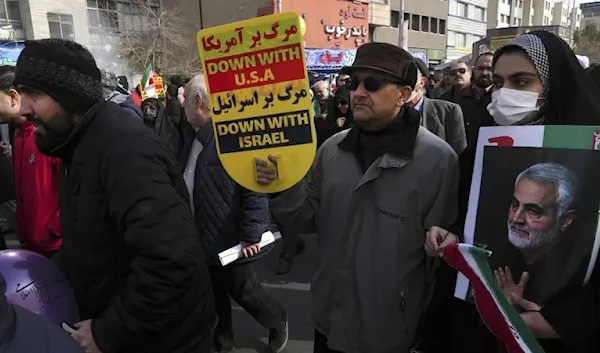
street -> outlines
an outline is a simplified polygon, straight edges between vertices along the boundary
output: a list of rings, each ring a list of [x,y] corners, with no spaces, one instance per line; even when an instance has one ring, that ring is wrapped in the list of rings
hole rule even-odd
[[[281,239],[276,242],[276,247],[265,258],[254,263],[258,277],[271,292],[288,310],[290,335],[288,344],[284,352],[291,353],[305,353],[312,352],[314,330],[311,323],[310,282],[315,265],[316,234],[302,236],[306,243],[306,250],[295,259],[291,272],[282,276],[274,274],[282,241]],[[256,323],[253,318],[238,306],[234,304],[234,326],[236,338],[236,353],[268,353],[268,330]]]
[[[274,273],[282,243],[282,239],[276,240],[276,246],[266,257],[253,263],[257,272],[257,276],[271,292],[288,310],[290,335],[288,344],[284,352],[289,353],[305,353],[312,352],[313,328],[310,319],[310,280],[315,267],[315,260],[316,234],[303,236],[306,243],[306,250],[296,258],[291,272],[286,275],[279,276]],[[236,345],[235,353],[268,353],[268,330],[259,325],[256,321],[240,307],[235,302],[233,308]],[[6,237],[8,247],[17,248],[19,243],[14,234]]]

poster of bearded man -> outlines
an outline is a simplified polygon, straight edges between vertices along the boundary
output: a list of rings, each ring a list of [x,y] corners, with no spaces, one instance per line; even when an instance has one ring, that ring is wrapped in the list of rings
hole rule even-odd
[[[600,167],[600,156],[598,152],[600,131],[597,127],[567,126],[515,126],[481,128],[479,136],[464,233],[464,242],[484,248],[492,252],[488,261],[500,288],[510,300],[514,294],[542,307],[562,290],[574,286],[584,285],[589,280],[598,254],[599,243]],[[460,299],[471,299],[472,292],[467,279],[459,273],[455,294]]]

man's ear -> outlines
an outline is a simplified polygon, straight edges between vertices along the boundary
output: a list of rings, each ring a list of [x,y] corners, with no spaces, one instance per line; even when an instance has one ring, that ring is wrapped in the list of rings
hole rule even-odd
[[[203,99],[200,94],[196,94],[198,95],[195,95],[195,100],[196,106],[197,108],[201,108],[206,102],[203,101]]]
[[[11,107],[20,106],[20,95],[15,89],[11,88],[8,93],[11,99]]]
[[[403,86],[399,88],[399,94],[400,92],[397,102],[397,106],[399,107],[405,104],[412,94],[413,90],[410,86]]]
[[[575,210],[569,210],[562,218],[560,221],[559,227],[560,231],[565,232],[571,225],[576,219],[577,214]]]

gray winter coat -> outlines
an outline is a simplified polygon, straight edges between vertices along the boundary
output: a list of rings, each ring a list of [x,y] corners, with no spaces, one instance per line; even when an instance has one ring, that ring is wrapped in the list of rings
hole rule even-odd
[[[414,343],[417,327],[432,291],[433,261],[427,257],[424,248],[426,230],[432,226],[448,226],[455,220],[457,212],[457,187],[459,174],[456,154],[448,144],[421,126],[417,134],[412,159],[406,159],[389,154],[382,155],[363,173],[353,153],[338,148],[338,144],[347,136],[349,130],[338,133],[323,144],[306,179],[301,183],[279,195],[272,203],[272,213],[285,226],[303,233],[310,233],[317,229],[320,248],[320,259],[311,285],[314,327],[328,338],[329,349],[350,353],[407,353]]]

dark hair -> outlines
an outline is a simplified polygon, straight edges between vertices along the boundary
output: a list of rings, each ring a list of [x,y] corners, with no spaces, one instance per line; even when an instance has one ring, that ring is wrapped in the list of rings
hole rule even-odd
[[[484,56],[489,56],[493,57],[495,55],[491,52],[483,52],[485,53],[480,53],[476,58],[473,63],[473,65],[477,65],[478,60]]]
[[[15,76],[15,67],[6,65],[2,65],[4,66],[0,66],[0,90],[6,93],[12,88],[13,88],[13,83]]]
[[[466,65],[467,66],[467,70],[470,71],[471,71],[471,66],[468,62],[461,60],[459,60],[455,62],[450,66],[450,70],[452,67],[453,66],[457,64],[461,64],[461,63]]]

